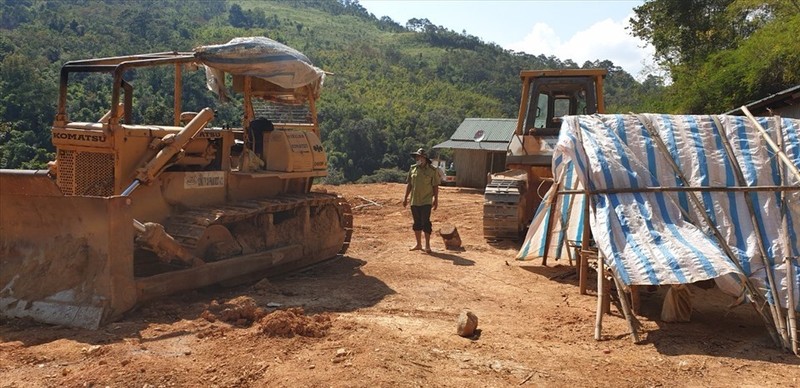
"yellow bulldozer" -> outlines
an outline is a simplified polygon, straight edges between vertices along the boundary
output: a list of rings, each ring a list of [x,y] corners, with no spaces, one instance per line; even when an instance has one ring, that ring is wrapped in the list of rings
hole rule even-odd
[[[113,320],[145,300],[225,281],[275,274],[313,264],[346,252],[352,232],[352,215],[346,201],[337,195],[311,191],[314,178],[327,176],[327,161],[320,139],[316,105],[325,75],[303,53],[266,38],[237,38],[225,44],[198,47],[190,52],[168,52],[72,61],[61,68],[59,99],[51,136],[57,155],[47,171],[0,170],[0,317],[30,317],[41,322],[94,329]],[[175,76],[162,84],[175,98],[170,123],[134,123],[133,102],[147,97],[137,93],[135,72],[158,67]],[[182,100],[183,80],[192,71],[204,71],[207,86],[224,99],[234,92],[241,96],[242,128],[211,124],[216,115],[210,107],[187,107],[188,102]],[[86,78],[87,73],[103,73],[111,81],[109,110],[94,122],[70,122],[71,81]]]
[[[521,239],[541,202],[542,195],[551,187],[553,179],[551,170],[553,151],[557,141],[563,115],[604,113],[603,81],[607,73],[606,69],[564,69],[560,70],[526,70],[521,72],[522,92],[516,128],[508,147],[506,158],[506,171],[492,175],[484,191],[483,224],[484,237],[488,240]]]

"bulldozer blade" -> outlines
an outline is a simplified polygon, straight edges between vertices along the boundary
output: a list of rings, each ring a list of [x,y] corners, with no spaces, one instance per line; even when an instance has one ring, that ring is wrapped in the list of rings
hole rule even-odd
[[[93,329],[118,317],[136,303],[136,288],[133,273],[133,231],[128,199],[123,197],[83,197],[63,196],[50,178],[40,173],[0,170],[0,317],[28,317],[40,322]]]
[[[297,260],[302,256],[303,250],[302,245],[291,245],[266,251],[250,254],[215,262],[208,263],[195,267],[179,271],[175,271],[152,276],[136,280],[139,298],[139,302],[145,301],[166,295],[210,285],[238,277],[271,269],[280,264]]]

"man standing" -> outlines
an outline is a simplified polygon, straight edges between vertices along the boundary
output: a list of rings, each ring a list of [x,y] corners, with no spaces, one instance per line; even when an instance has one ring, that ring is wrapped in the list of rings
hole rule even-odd
[[[403,202],[404,207],[408,206],[410,194],[411,209],[413,220],[413,229],[416,241],[416,245],[409,250],[413,251],[422,249],[421,240],[421,235],[424,231],[425,239],[425,245],[424,252],[431,253],[430,236],[432,232],[432,226],[430,221],[430,217],[432,209],[436,209],[438,205],[438,187],[440,180],[438,173],[435,168],[431,165],[431,161],[427,156],[424,149],[420,148],[417,152],[411,153],[411,156],[415,158],[416,162],[410,169],[407,179],[407,185]]]

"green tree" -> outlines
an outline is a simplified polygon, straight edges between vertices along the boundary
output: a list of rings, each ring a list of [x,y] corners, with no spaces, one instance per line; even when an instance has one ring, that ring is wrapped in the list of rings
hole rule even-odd
[[[252,21],[248,17],[243,10],[239,4],[233,4],[229,11],[229,16],[228,20],[231,26],[238,28],[248,28],[252,27]]]
[[[651,43],[655,48],[656,59],[668,66],[683,64],[692,64],[705,59],[709,53],[730,47],[735,44],[738,37],[735,32],[737,24],[742,23],[738,18],[725,12],[727,7],[735,0],[708,0],[696,1],[674,0],[651,0],[634,9],[635,15],[631,20],[631,28],[633,34]]]
[[[635,9],[635,16],[632,20],[632,33],[652,43],[656,50],[656,59],[670,71],[673,82],[665,96],[672,113],[719,113],[800,83],[800,69],[797,64],[800,50],[797,39],[800,33],[800,4],[795,0],[709,0],[688,2],[680,0],[652,0]]]
[[[348,151],[335,154],[330,163],[334,169],[341,170],[347,180],[353,181],[364,175],[369,174],[381,167],[381,162],[387,149],[385,137],[381,131],[378,122],[373,119],[368,118],[354,122],[349,122],[329,134],[327,143],[330,149]]]

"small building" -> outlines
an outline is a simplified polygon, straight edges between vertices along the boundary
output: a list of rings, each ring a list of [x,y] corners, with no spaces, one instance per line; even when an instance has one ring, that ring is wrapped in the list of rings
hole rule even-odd
[[[796,118],[800,119],[800,85],[798,85],[750,103],[744,106],[755,116],[768,116],[775,115],[788,118]],[[745,115],[740,107],[725,113],[732,115]]]
[[[454,164],[456,172],[456,185],[462,187],[484,188],[487,183],[487,174],[505,170],[507,148],[516,128],[517,120],[513,119],[466,118],[448,140],[433,147],[435,149],[454,149]]]

